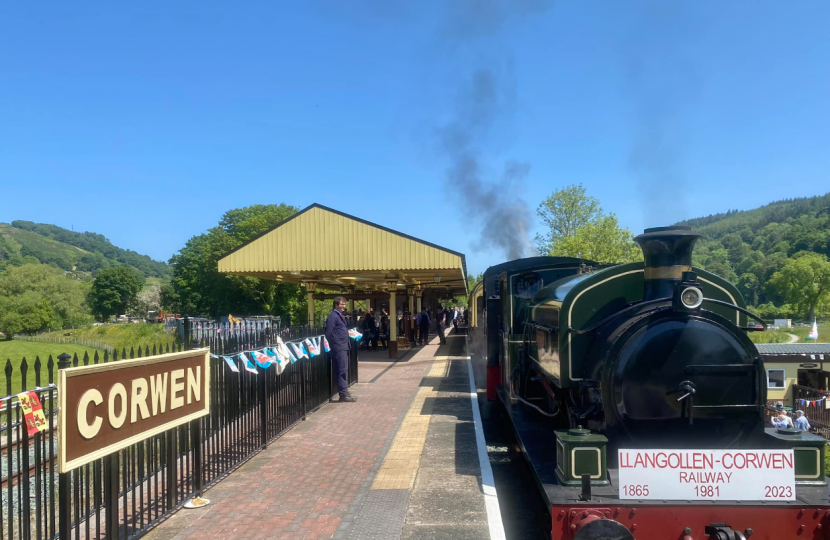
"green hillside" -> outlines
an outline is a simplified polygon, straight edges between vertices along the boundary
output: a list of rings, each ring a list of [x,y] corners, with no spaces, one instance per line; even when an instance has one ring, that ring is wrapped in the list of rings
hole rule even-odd
[[[130,266],[139,270],[144,276],[166,278],[171,275],[171,269],[166,263],[155,261],[148,256],[114,246],[110,241],[100,234],[85,232],[81,233],[70,231],[54,225],[33,223],[28,221],[14,221],[10,224],[0,222],[0,271],[9,266],[19,266],[26,263],[40,263],[53,265],[64,270],[80,272],[92,272],[114,266]]]
[[[830,256],[830,193],[820,196],[782,200],[748,211],[732,211],[684,221],[677,224],[690,226],[704,235],[694,250],[694,264],[716,273],[737,284],[749,304],[763,307],[759,310],[764,316],[776,314],[805,317],[804,306],[787,306],[779,287],[772,286],[771,278],[782,269],[787,261],[801,256],[805,253],[816,253],[826,257]],[[818,305],[819,313],[828,314],[828,305]],[[774,308],[787,307],[782,311]]]

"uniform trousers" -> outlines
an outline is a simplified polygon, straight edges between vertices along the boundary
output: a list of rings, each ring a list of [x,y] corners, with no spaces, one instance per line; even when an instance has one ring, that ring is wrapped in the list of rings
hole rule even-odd
[[[348,384],[349,350],[332,350],[331,352],[331,360],[333,365],[333,369],[337,383],[338,391],[340,395],[349,395]]]

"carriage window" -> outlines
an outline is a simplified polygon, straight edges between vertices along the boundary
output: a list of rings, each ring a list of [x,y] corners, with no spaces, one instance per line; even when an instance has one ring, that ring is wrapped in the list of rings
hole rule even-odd
[[[784,388],[785,386],[786,375],[784,369],[767,369],[767,376],[768,388]]]

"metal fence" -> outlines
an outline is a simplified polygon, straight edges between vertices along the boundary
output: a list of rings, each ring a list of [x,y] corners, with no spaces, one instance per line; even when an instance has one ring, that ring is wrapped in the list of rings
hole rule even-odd
[[[57,390],[54,384],[57,369],[184,350],[183,345],[132,350],[80,358],[62,354],[57,362],[50,356],[45,363],[37,357],[31,367],[25,358],[17,368],[8,359],[5,368],[7,396],[1,399],[2,435],[2,511],[0,515],[0,539],[64,539],[124,539],[136,536],[206,487],[214,483],[322,405],[337,391],[328,353],[291,363],[278,375],[275,364],[254,374],[243,369],[233,372],[221,357],[211,358],[210,415],[145,440],[65,474],[57,473]],[[229,355],[273,345],[278,331],[261,330],[195,338],[186,332],[193,347],[208,346],[214,354]],[[22,388],[38,392],[49,426],[45,432],[29,437],[12,391],[12,379],[18,369]],[[290,341],[320,335],[321,329],[307,327],[280,330],[279,335]],[[355,347],[350,354],[349,383],[357,382],[357,352]]]
[[[55,336],[39,335],[37,334],[31,335],[18,334],[13,337],[14,340],[23,341],[60,344],[75,344],[108,352],[110,354],[116,354],[116,349],[110,345],[98,341],[69,336]]]

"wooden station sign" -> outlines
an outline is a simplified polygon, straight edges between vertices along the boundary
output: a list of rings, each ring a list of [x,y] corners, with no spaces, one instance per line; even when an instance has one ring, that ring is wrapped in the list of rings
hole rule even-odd
[[[60,411],[59,438],[59,472],[66,472],[209,413],[209,349],[189,351],[59,370],[58,390]]]

